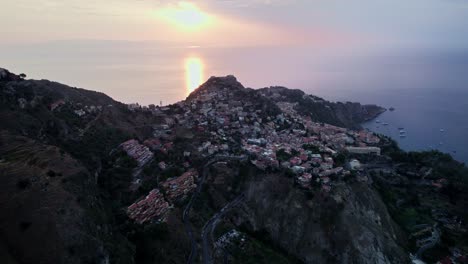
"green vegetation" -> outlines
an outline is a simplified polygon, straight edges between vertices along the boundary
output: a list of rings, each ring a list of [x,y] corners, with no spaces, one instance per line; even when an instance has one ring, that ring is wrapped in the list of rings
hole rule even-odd
[[[84,163],[92,168],[97,166],[96,162],[99,160],[108,156],[112,149],[116,148],[121,143],[130,138],[129,135],[124,134],[122,131],[115,128],[104,127],[102,128],[95,128],[84,134],[81,140],[75,141],[68,140],[62,142],[64,149],[68,152],[72,154],[72,156],[84,162]]]
[[[345,154],[342,152],[340,152],[334,159],[336,166],[344,166],[346,162],[347,158],[346,154]]]
[[[119,151],[104,161],[102,165],[102,175],[98,179],[98,186],[106,192],[112,202],[116,208],[120,207],[122,202],[125,203],[128,198],[124,195],[129,191],[128,187],[132,181],[132,171],[137,165],[136,161],[126,155],[126,153],[122,151]]]
[[[404,152],[397,148],[385,148],[386,153],[392,158],[394,162],[401,163],[406,163],[421,167],[428,167],[433,169],[432,178],[445,178],[455,183],[459,184],[468,185],[468,167],[461,163],[455,160],[448,154],[433,150],[432,151],[416,152]]]
[[[162,172],[160,176],[159,181],[164,181],[169,178],[177,177],[184,173],[184,169],[180,167],[171,167]]]
[[[82,127],[84,124],[84,120],[76,114],[73,111],[73,110],[70,105],[66,105],[62,107],[60,111],[54,112],[55,117],[63,121],[68,125],[72,127]]]
[[[411,207],[407,208],[405,208],[400,210],[395,216],[395,220],[408,231],[411,231],[412,229],[415,225],[424,224],[429,224],[433,223],[433,221],[429,214],[429,213],[424,210],[419,209]]]
[[[276,153],[276,155],[277,159],[281,162],[285,161],[289,161],[290,158],[294,156],[293,155],[289,153],[288,153],[283,149],[279,149]]]
[[[260,241],[255,239],[250,239],[247,243],[246,247],[238,252],[237,251],[233,257],[234,259],[233,263],[246,264],[278,264],[299,263],[291,260],[287,257]]]
[[[302,147],[303,149],[308,150],[314,153],[320,153],[320,151],[319,147],[316,146],[311,144],[304,144]]]
[[[291,152],[292,156],[296,156],[300,154],[300,152],[299,151],[295,149],[291,149]]]
[[[128,233],[129,240],[135,245],[135,259],[134,259],[136,263],[160,263],[168,260],[168,256],[161,249],[161,244],[168,240],[170,237],[169,230],[167,224],[163,223],[157,223],[141,226],[137,225],[133,225],[130,229],[130,233]]]
[[[232,189],[236,191],[237,192],[241,192],[241,190],[243,186],[251,177],[257,173],[253,167],[245,164],[246,163],[243,163],[239,164],[239,172],[237,176],[233,178],[233,182],[231,184]]]
[[[386,203],[389,210],[395,221],[408,232],[411,232],[413,226],[420,224],[430,224],[434,222],[430,215],[430,211],[421,207],[416,191],[409,189],[399,188],[393,187],[381,182],[377,182],[377,188],[379,191],[384,202]]]
[[[244,263],[261,264],[276,264],[299,263],[303,263],[293,256],[289,254],[279,247],[274,244],[269,235],[266,231],[260,231],[252,233],[247,232],[248,236],[245,246],[242,248],[234,247],[232,254],[232,256],[234,259],[233,263],[246,264]]]
[[[382,150],[384,154],[390,156],[394,162],[398,164],[397,175],[374,175],[376,185],[394,220],[409,234],[414,231],[414,226],[421,224],[433,224],[438,220],[437,216],[433,216],[432,211],[441,212],[449,216],[461,218],[463,223],[468,220],[468,214],[466,210],[468,203],[468,168],[453,159],[450,155],[436,151],[412,152],[404,152],[398,148],[397,144],[390,139],[383,137],[388,143]],[[436,247],[428,251],[423,255],[423,259],[429,263],[433,263],[448,255],[448,248],[455,246],[460,247],[466,247],[468,241],[459,238],[459,232],[447,231],[444,223],[439,222],[439,227],[442,232],[442,240]],[[443,187],[439,189],[434,186],[425,185],[429,182],[443,180]],[[408,246],[413,253],[417,249],[413,238]],[[386,181],[385,177],[395,178],[399,184],[391,184]]]

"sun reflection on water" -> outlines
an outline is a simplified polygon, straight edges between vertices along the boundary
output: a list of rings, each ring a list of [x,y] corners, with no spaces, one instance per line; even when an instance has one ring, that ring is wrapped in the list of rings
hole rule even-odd
[[[186,84],[188,93],[190,93],[201,85],[204,79],[203,73],[204,69],[203,67],[203,63],[201,59],[197,57],[190,57],[185,60],[185,72]]]

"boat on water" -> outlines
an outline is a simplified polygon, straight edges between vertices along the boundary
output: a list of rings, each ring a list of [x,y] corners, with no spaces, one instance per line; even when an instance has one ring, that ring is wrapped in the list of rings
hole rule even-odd
[[[444,129],[440,129],[440,132],[445,132],[445,130]]]
[[[389,110],[390,111],[395,111],[395,108],[394,107],[390,107]]]
[[[380,123],[381,121],[380,120],[376,120],[376,123]]]
[[[385,126],[388,126],[390,124],[383,122],[385,123],[381,123]]]
[[[399,134],[400,138],[404,138],[408,135],[406,135],[406,131],[400,131]]]
[[[398,130],[400,130],[400,131],[405,129],[403,127],[399,127]]]

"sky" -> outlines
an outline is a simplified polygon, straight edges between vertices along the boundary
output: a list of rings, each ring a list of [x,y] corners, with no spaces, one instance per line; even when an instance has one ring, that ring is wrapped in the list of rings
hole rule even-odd
[[[195,1],[149,0],[42,0],[17,0],[2,2],[0,10],[0,34],[2,38],[0,44],[15,45],[75,40],[111,40],[141,42],[151,42],[174,45],[194,45],[224,47],[237,46],[294,46],[301,45],[327,49],[331,47],[353,50],[360,46],[363,50],[373,49],[396,48],[461,49],[468,46],[468,1],[462,0],[287,0],[202,0]]]

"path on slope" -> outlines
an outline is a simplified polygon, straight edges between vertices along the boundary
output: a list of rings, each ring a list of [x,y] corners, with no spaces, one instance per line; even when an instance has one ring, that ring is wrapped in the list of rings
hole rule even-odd
[[[212,255],[211,251],[211,247],[214,240],[213,237],[213,232],[220,220],[229,210],[235,207],[241,203],[245,197],[243,193],[227,204],[208,221],[203,228],[202,233],[202,240],[203,262],[205,264],[209,264],[213,263]]]
[[[434,228],[434,231],[433,231],[429,242],[425,244],[417,251],[416,256],[416,257],[420,259],[422,255],[425,251],[434,247],[440,240],[440,231],[436,228]]]
[[[191,243],[191,251],[188,259],[186,264],[192,264],[197,257],[198,252],[197,251],[197,245],[193,234],[193,230],[189,219],[190,211],[192,207],[193,203],[196,199],[201,191],[207,175],[209,167],[217,162],[226,161],[236,160],[241,161],[247,158],[244,156],[226,156],[216,156],[208,160],[203,167],[202,176],[200,181],[188,204],[186,206],[184,210],[182,219],[184,223],[185,229],[187,235],[190,239]]]

